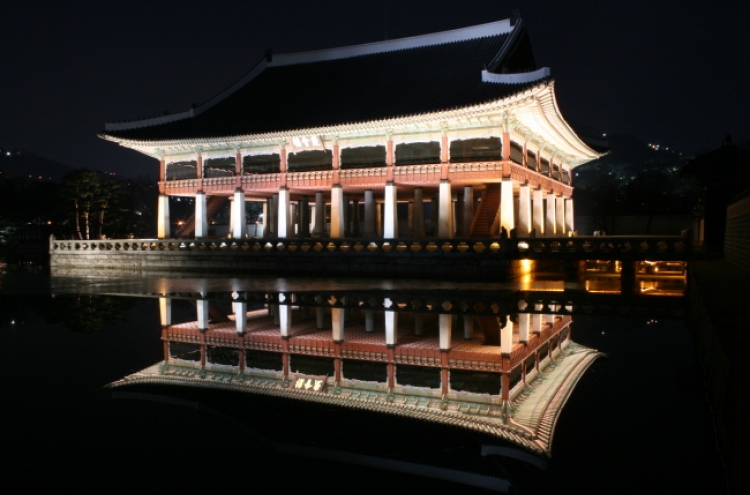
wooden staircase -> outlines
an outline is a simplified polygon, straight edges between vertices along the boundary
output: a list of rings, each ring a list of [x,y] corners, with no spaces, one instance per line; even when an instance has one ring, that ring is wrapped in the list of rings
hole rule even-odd
[[[229,199],[227,196],[210,196],[207,202],[206,210],[207,212],[207,219],[211,219],[228,203]],[[185,223],[176,230],[174,236],[176,238],[186,238],[191,237],[195,230],[195,212],[185,221]]]
[[[470,232],[470,237],[475,238],[487,238],[493,236],[493,227],[496,231],[496,224],[500,202],[500,195],[501,185],[497,183],[486,184],[486,188],[481,198],[480,205],[472,221]]]

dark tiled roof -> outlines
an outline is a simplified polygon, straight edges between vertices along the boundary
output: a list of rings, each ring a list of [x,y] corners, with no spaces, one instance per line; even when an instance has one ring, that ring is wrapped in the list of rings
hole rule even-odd
[[[144,140],[203,138],[265,133],[377,120],[452,109],[495,100],[518,92],[528,86],[482,82],[481,72],[495,57],[511,34],[505,33],[488,37],[325,61],[268,67],[248,83],[216,105],[194,117],[159,125],[132,129],[106,131],[106,135],[118,138]]]

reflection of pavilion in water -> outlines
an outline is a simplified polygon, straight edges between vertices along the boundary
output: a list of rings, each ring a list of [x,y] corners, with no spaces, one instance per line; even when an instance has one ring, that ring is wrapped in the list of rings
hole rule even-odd
[[[588,366],[601,354],[571,341],[572,317],[534,313],[482,315],[456,314],[449,301],[423,307],[421,311],[404,311],[403,304],[388,298],[346,296],[347,301],[319,300],[313,305],[298,305],[294,295],[270,294],[265,308],[250,311],[241,294],[234,294],[233,314],[226,315],[215,301],[196,299],[197,321],[172,323],[172,299],[160,298],[165,361],[115,382],[113,386],[143,383],[156,383],[236,390],[405,416],[471,429],[502,438],[539,454],[549,454],[555,423],[573,388]]]

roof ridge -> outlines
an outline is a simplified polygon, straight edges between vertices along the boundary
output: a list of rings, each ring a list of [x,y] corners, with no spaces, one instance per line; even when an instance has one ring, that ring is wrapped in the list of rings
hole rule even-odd
[[[509,19],[445,31],[397,39],[311,51],[274,55],[272,60],[268,63],[268,67],[275,67],[349,58],[360,56],[445,44],[495,36],[512,32],[516,26],[512,25]]]

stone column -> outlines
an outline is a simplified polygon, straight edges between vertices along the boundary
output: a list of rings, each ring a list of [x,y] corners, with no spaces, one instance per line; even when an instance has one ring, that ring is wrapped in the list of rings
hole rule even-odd
[[[521,185],[519,188],[519,217],[517,231],[518,237],[528,237],[532,229],[531,193],[529,185]]]
[[[338,184],[334,184],[331,189],[331,223],[330,238],[341,238],[344,236],[345,228],[344,210],[345,206],[342,186]]]
[[[299,229],[300,237],[307,238],[305,237],[310,237],[310,210],[308,202],[308,198],[305,194],[300,200],[299,205]]]
[[[202,238],[208,236],[208,227],[206,195],[203,191],[197,191],[195,199],[195,238]]]
[[[439,188],[439,204],[438,217],[437,236],[443,238],[452,238],[451,212],[452,204],[452,199],[450,182],[447,178],[440,181]]]
[[[341,308],[335,308],[335,307],[331,309],[332,333],[332,338],[334,343],[338,344],[343,343],[344,339],[344,325],[345,321],[344,314],[344,310]]]
[[[315,192],[315,217],[313,233],[313,237],[321,237],[325,236],[325,204],[322,192]]]
[[[394,311],[384,310],[384,316],[385,320],[386,346],[389,348],[394,348],[397,343],[398,312]],[[390,307],[393,304],[389,298],[385,298],[385,304],[386,308]]]
[[[543,326],[543,320],[541,314],[531,314],[531,331],[534,333],[540,334],[542,330]]]
[[[209,301],[204,299],[200,299],[196,301],[197,319],[198,328],[200,331],[204,331],[208,330],[209,326]]]
[[[277,238],[284,238],[291,237],[290,226],[290,204],[289,189],[283,185],[279,190],[278,196],[277,223]]]
[[[171,299],[166,297],[160,297],[159,300],[160,322],[162,327],[167,327],[171,325],[172,317],[172,310]]]
[[[500,217],[500,226],[501,232],[504,227],[509,237],[511,232],[515,227],[514,199],[513,198],[513,183],[511,179],[504,179],[501,183],[501,188],[500,209],[499,213]]]
[[[545,233],[545,237],[554,237],[556,234],[555,224],[556,220],[556,215],[555,211],[556,207],[554,192],[551,192],[546,195],[546,210]]]
[[[529,339],[529,330],[531,322],[530,313],[520,313],[519,316],[519,340],[524,343],[527,343]]]
[[[157,239],[167,239],[171,237],[170,226],[170,219],[169,196],[161,193],[158,198],[157,210]]]
[[[532,194],[533,195],[532,202],[532,227],[537,237],[541,237],[545,233],[544,224],[545,226],[544,217],[544,210],[543,193],[541,189],[535,189]]]
[[[566,234],[565,227],[565,207],[564,198],[560,195],[555,195],[556,211],[556,236],[561,237]]]
[[[364,209],[364,230],[363,235],[367,238],[371,238],[376,237],[376,207],[377,205],[374,199],[373,191],[369,189],[364,191],[364,200],[365,204]]]
[[[239,188],[235,190],[232,205],[231,222],[232,220],[232,236],[236,239],[241,239],[246,237],[247,231],[247,225],[245,203],[245,194],[243,190]]]
[[[394,239],[398,237],[397,201],[396,186],[394,182],[387,182],[385,186],[384,212],[383,227],[383,239]]]
[[[451,340],[452,324],[453,318],[451,314],[439,314],[438,318],[439,320],[439,349],[442,351],[449,351],[451,346]]]
[[[425,237],[424,205],[423,202],[423,189],[419,187],[414,189],[414,192],[412,234],[415,237]]]
[[[474,216],[474,190],[473,186],[465,186],[463,197],[464,201],[463,212],[464,217],[463,224],[464,228],[461,235],[468,238],[471,234],[471,227]]]
[[[288,338],[290,335],[292,323],[292,308],[291,304],[279,304],[278,307],[279,320],[280,334],[283,340],[284,339]],[[281,293],[279,296],[280,302],[283,302],[283,296]]]
[[[573,198],[565,198],[564,202],[565,216],[565,228],[566,232],[575,232],[574,219],[574,209]]]
[[[247,320],[247,302],[243,301],[233,301],[232,305],[235,317],[235,326],[237,334],[244,334],[246,330]]]
[[[464,315],[464,339],[469,340],[473,339],[474,321],[474,316],[468,315]]]
[[[501,330],[501,339],[500,343],[501,347],[501,353],[504,354],[510,355],[512,351],[513,343],[513,335],[514,325],[509,316],[506,320],[506,324]]]

